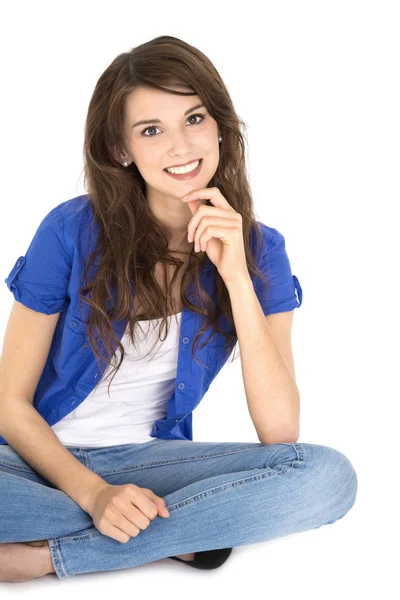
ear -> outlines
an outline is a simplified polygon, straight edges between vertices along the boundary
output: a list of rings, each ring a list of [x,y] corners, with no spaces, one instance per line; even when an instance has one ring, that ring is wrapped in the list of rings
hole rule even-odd
[[[123,158],[123,154],[121,151],[121,149],[115,146],[111,149],[111,153],[113,157],[118,163],[122,164],[126,159]]]

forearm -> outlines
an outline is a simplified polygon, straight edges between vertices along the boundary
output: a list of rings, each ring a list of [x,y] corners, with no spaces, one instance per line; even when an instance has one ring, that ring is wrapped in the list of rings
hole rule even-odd
[[[244,385],[249,412],[261,443],[291,442],[298,437],[298,427],[300,404],[299,392],[296,383],[279,350],[276,345],[264,314],[256,294],[250,277],[243,277],[227,285],[239,344]]]
[[[90,499],[99,486],[106,485],[105,481],[86,467],[69,452],[59,440],[52,429],[28,400],[14,400],[0,403],[0,433],[11,447],[38,473],[57,488],[64,492],[84,510],[89,504]]]

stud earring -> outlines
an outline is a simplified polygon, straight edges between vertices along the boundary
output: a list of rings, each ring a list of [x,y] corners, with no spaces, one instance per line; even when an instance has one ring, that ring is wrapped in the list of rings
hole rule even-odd
[[[222,141],[222,136],[220,135],[218,139],[220,144]]]

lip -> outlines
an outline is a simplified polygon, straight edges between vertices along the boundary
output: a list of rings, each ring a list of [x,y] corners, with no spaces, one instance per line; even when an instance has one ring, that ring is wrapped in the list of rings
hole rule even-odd
[[[178,165],[172,165],[164,169],[165,171],[168,168],[175,168],[184,167],[192,163],[197,161],[198,160],[202,161],[202,158],[198,157],[200,158],[193,159],[184,164]]]
[[[202,168],[203,160],[204,159],[196,159],[201,161],[200,162],[198,166],[192,171],[188,173],[177,174],[173,174],[164,169],[164,172],[169,176],[177,180],[188,180],[196,177],[200,172]],[[193,162],[195,161],[190,161]]]

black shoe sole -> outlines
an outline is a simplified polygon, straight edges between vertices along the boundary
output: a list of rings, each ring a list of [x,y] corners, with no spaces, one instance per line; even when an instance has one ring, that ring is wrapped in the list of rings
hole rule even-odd
[[[181,562],[182,562],[194,568],[203,569],[214,569],[219,567],[224,564],[232,552],[232,548],[225,548],[223,549],[219,549],[207,551],[199,552],[195,552],[195,558],[191,561],[186,561],[177,557],[167,557]]]

